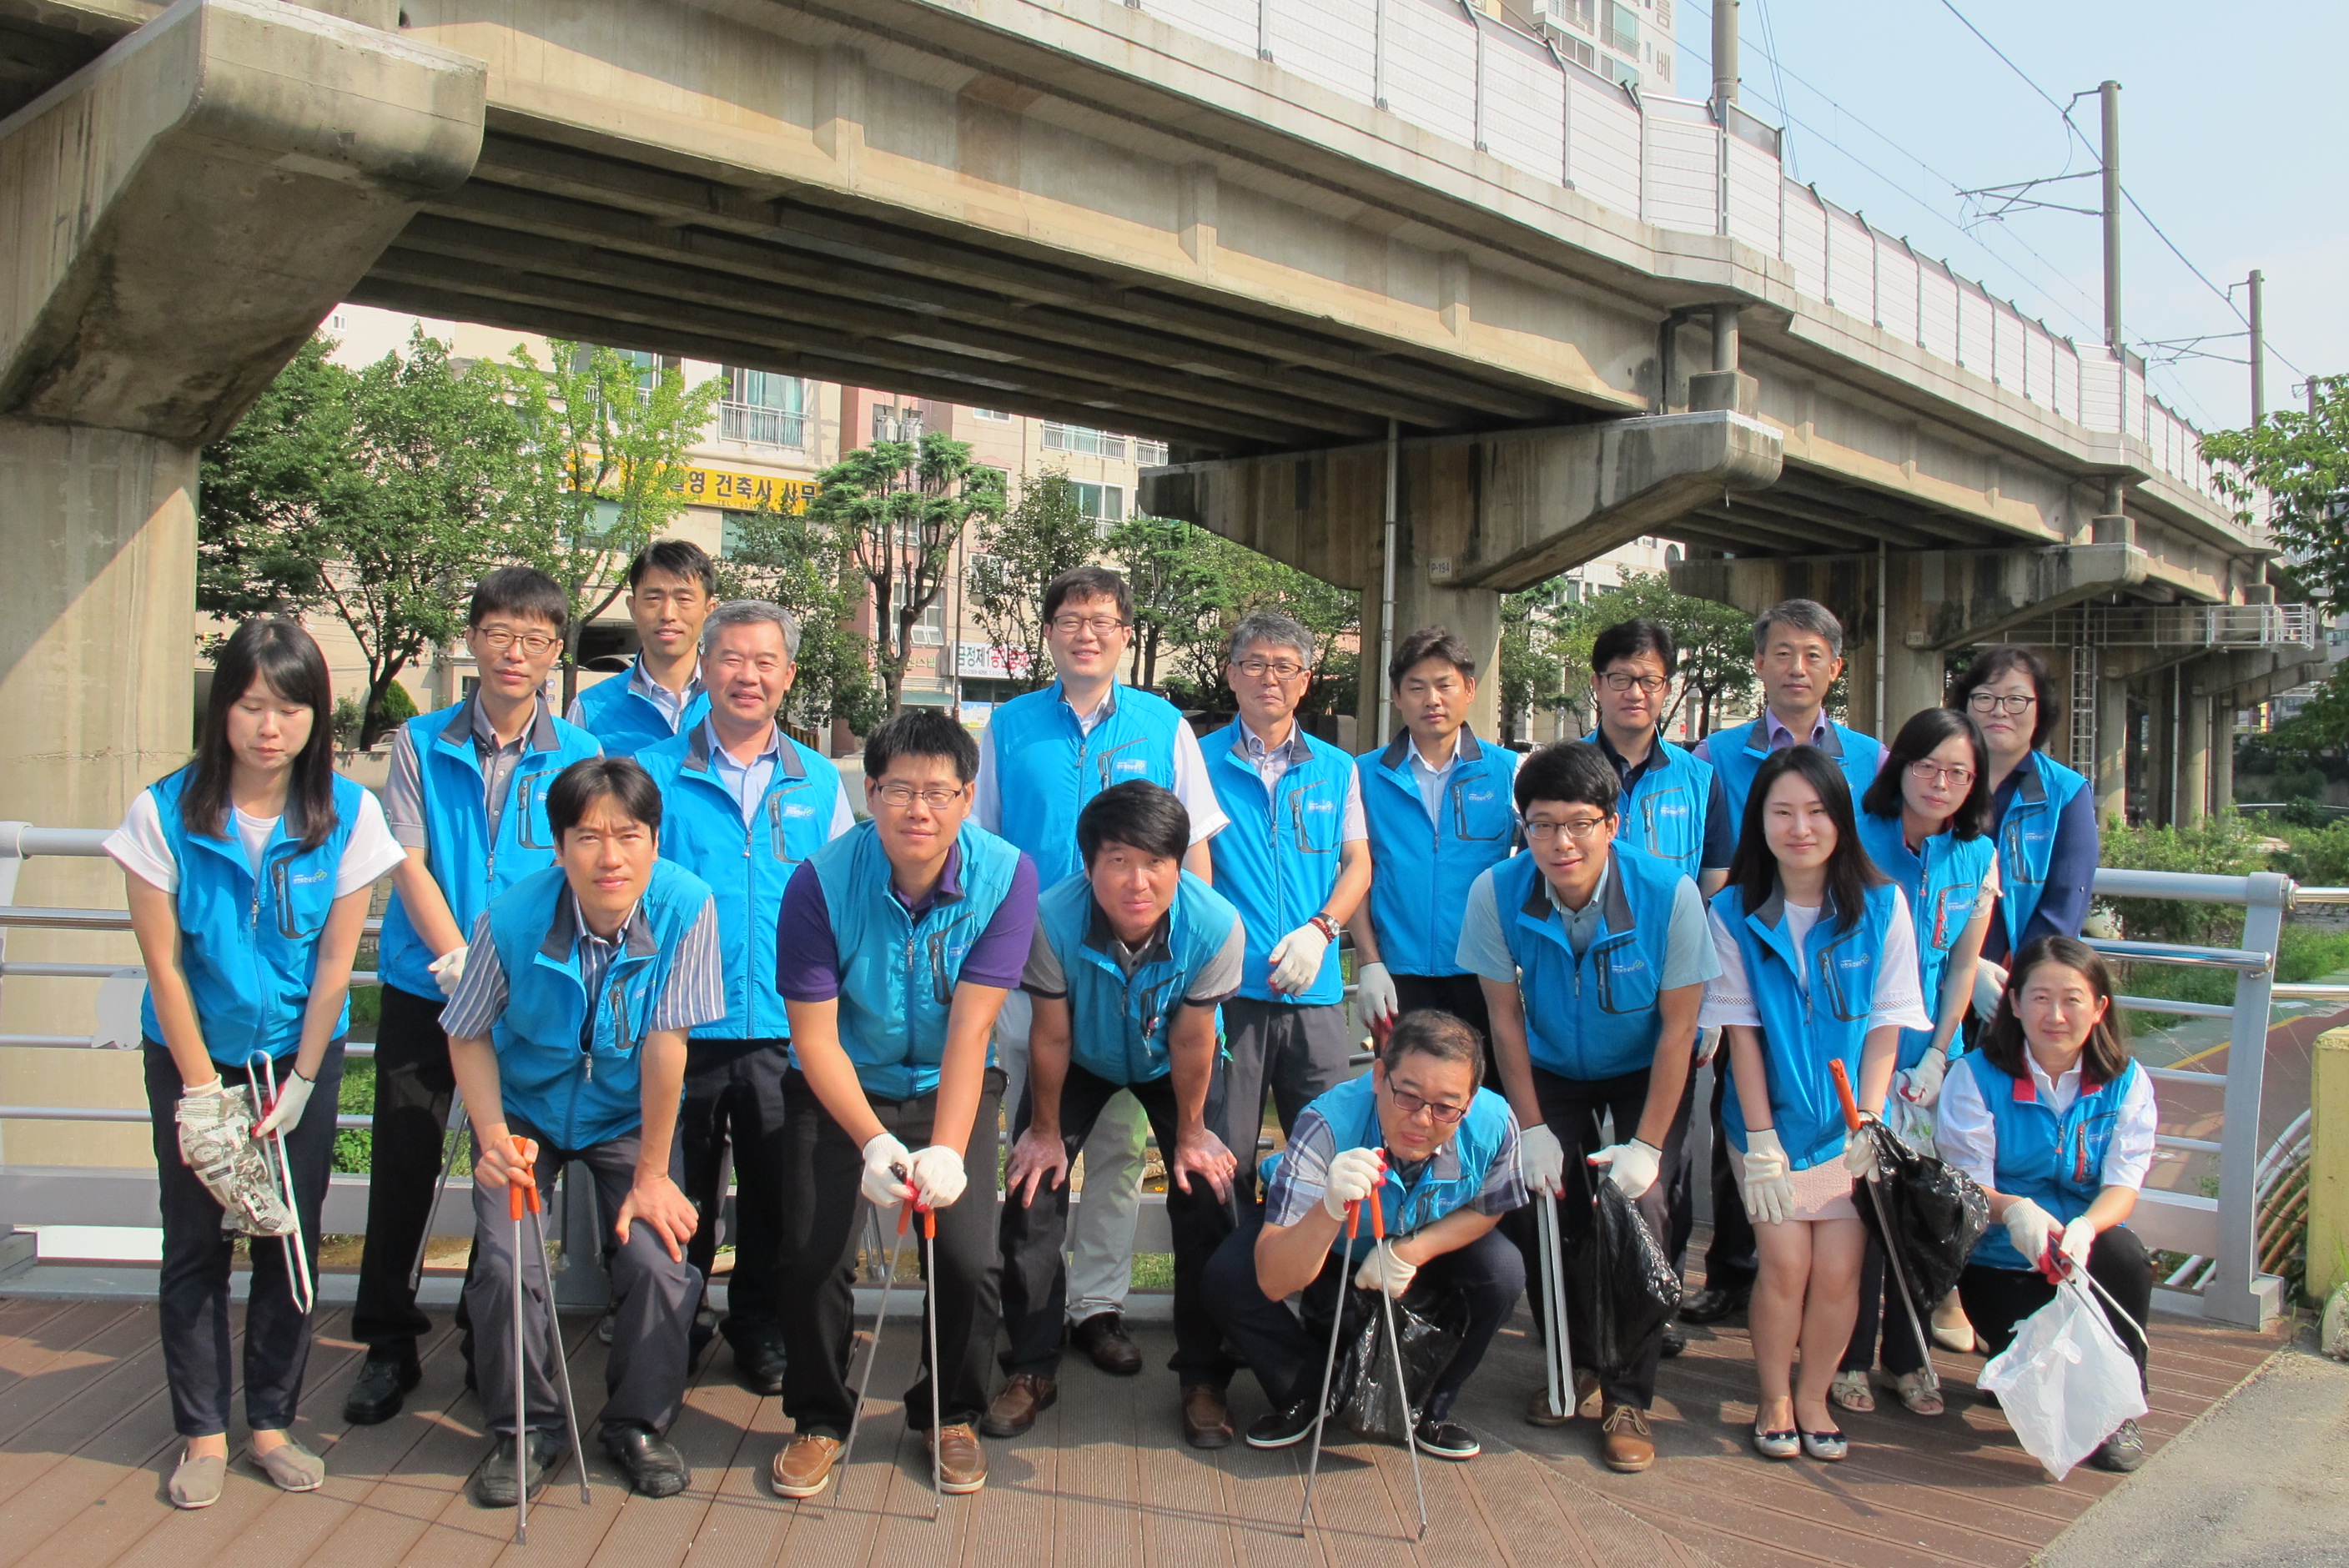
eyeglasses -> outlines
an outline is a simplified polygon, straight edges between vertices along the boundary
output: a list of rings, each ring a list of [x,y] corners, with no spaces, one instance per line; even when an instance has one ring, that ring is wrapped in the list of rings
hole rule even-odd
[[[2035,695],[2013,695],[2002,696],[1978,689],[1968,696],[1968,707],[1974,712],[1984,714],[2002,712],[2010,716],[2019,716],[2028,711],[2037,701]]]
[[[1112,616],[1092,616],[1063,615],[1056,617],[1051,623],[1053,629],[1062,636],[1073,637],[1088,630],[1097,637],[1105,639],[1132,624],[1129,621]]]
[[[965,792],[963,788],[936,785],[920,788],[900,781],[879,785],[875,791],[880,799],[895,809],[905,810],[917,800],[934,810],[945,810],[962,798]]]
[[[1920,759],[1910,763],[1909,769],[1910,775],[1920,782],[1930,785],[1946,780],[1951,787],[1961,790],[1969,789],[1976,777],[1974,769],[1966,765],[1942,766],[1927,759]]]
[[[1268,673],[1282,682],[1292,680],[1306,673],[1305,666],[1293,661],[1268,661],[1259,657],[1232,661],[1229,667],[1238,673],[1258,680]]]
[[[1406,1119],[1415,1118],[1424,1111],[1436,1126],[1449,1126],[1457,1124],[1469,1107],[1432,1101],[1395,1087],[1390,1082],[1386,1088],[1398,1112]]]
[[[502,653],[518,645],[527,655],[537,656],[558,645],[562,639],[558,636],[541,633],[519,633],[502,626],[482,626],[472,629],[471,634],[484,649],[495,653]]]
[[[1669,688],[1670,682],[1668,677],[1653,676],[1640,676],[1617,672],[1608,672],[1600,677],[1608,689],[1619,693],[1630,691],[1635,687],[1651,696],[1660,695]]]
[[[1609,820],[1606,817],[1600,819],[1563,822],[1546,820],[1527,821],[1524,827],[1527,839],[1536,842],[1550,842],[1561,832],[1574,841],[1587,843],[1598,838]]]

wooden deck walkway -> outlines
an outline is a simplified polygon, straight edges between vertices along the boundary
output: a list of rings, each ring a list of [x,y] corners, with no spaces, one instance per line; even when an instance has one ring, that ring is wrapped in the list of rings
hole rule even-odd
[[[1902,1568],[2023,1563],[2117,1480],[2087,1469],[2054,1486],[1970,1390],[1976,1357],[1945,1357],[1952,1411],[1928,1422],[1899,1410],[1846,1420],[1856,1447],[1845,1464],[1766,1464],[1749,1454],[1753,1382],[1744,1333],[1693,1331],[1688,1355],[1663,1367],[1657,1468],[1641,1477],[1613,1476],[1597,1463],[1592,1423],[1541,1432],[1517,1418],[1539,1357],[1522,1332],[1506,1333],[1458,1412],[1488,1445],[1475,1462],[1425,1464],[1431,1532],[1423,1547],[1410,1543],[1411,1469],[1402,1450],[1348,1441],[1326,1454],[1310,1538],[1294,1532],[1305,1451],[1197,1453],[1181,1444],[1164,1328],[1140,1331],[1154,1370],[1119,1380],[1071,1361],[1060,1403],[1020,1441],[989,1444],[993,1479],[978,1498],[949,1500],[934,1523],[922,1451],[877,1397],[843,1489],[809,1504],[779,1502],[764,1480],[784,1427],[776,1402],[740,1390],[722,1346],[709,1359],[674,1435],[697,1471],[688,1494],[659,1501],[633,1499],[589,1439],[593,1502],[582,1507],[566,1466],[533,1511],[531,1544],[511,1546],[512,1514],[474,1510],[461,1491],[484,1446],[450,1335],[429,1344],[425,1380],[401,1418],[377,1428],[345,1428],[338,1410],[360,1358],[340,1312],[326,1319],[311,1366],[302,1436],[326,1457],[330,1480],[318,1494],[281,1496],[240,1462],[218,1506],[181,1515],[162,1501],[162,1483],[176,1453],[150,1304],[0,1300],[0,1568],[153,1564],[160,1568],[491,1564],[843,1568],[971,1563],[976,1568],[1289,1568],[1305,1563],[1466,1565],[1774,1568],[1825,1563]],[[2165,1441],[2252,1372],[2278,1346],[2272,1338],[2163,1318],[2156,1323],[2150,1446]],[[575,1385],[592,1410],[603,1354],[585,1317],[570,1323]],[[905,1387],[914,1333],[893,1319],[875,1395]],[[1245,1372],[1234,1393],[1242,1423],[1263,1408]]]

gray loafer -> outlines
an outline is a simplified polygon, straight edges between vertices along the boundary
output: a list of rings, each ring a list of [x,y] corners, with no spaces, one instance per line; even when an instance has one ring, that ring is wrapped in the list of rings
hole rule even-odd
[[[168,1495],[173,1505],[179,1509],[192,1510],[212,1506],[221,1497],[224,1485],[226,1460],[220,1456],[185,1456],[175,1469],[168,1483]]]
[[[265,1452],[255,1452],[253,1456],[254,1465],[280,1490],[291,1492],[314,1491],[321,1486],[326,1476],[324,1460],[291,1439]]]

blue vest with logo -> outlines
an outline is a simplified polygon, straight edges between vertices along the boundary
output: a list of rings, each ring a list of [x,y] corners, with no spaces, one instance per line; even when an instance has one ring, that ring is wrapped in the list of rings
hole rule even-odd
[[[1061,966],[1071,1018],[1071,1060],[1110,1082],[1133,1085],[1153,1081],[1172,1070],[1168,1040],[1173,1016],[1202,971],[1222,950],[1238,916],[1231,904],[1205,882],[1185,871],[1162,931],[1153,939],[1130,975],[1107,951],[1112,935],[1085,875],[1072,875],[1042,892],[1039,904],[1039,929]]]
[[[1768,758],[1766,713],[1748,726],[1717,732],[1705,742],[1705,758],[1722,781],[1728,808],[1741,836],[1748,796],[1761,764]],[[1819,748],[1833,759],[1846,777],[1855,806],[1879,770],[1884,748],[1875,739],[1829,719]]]
[[[656,861],[650,881],[628,924],[623,950],[612,962],[592,998],[585,988],[574,905],[563,868],[549,866],[497,897],[490,908],[490,937],[509,981],[508,1001],[491,1034],[498,1057],[501,1099],[566,1150],[584,1150],[634,1131],[642,1124],[639,1048],[679,947],[711,897],[708,885],[672,861]]]
[[[1609,851],[1612,864],[1599,889],[1599,928],[1578,960],[1571,949],[1563,918],[1532,855],[1518,857],[1494,871],[1495,908],[1520,974],[1528,1048],[1534,1064],[1563,1078],[1588,1081],[1613,1078],[1651,1065],[1662,1025],[1658,1001],[1667,955],[1670,919],[1679,884],[1687,879],[1676,865],[1619,841]]]
[[[626,672],[613,676],[580,692],[574,701],[580,725],[595,736],[608,757],[632,757],[644,748],[687,733],[707,717],[710,706],[706,692],[697,693],[685,706],[675,728],[660,707],[635,689],[636,677],[641,666],[641,655]]]
[[[793,871],[829,841],[840,787],[837,770],[830,761],[783,736],[778,758],[749,821],[711,763],[711,732],[706,722],[642,750],[636,758],[661,789],[665,807],[659,836],[661,856],[691,871],[709,885],[715,898],[725,970],[726,1018],[695,1028],[693,1039],[785,1039],[790,1030],[784,1001],[777,986],[774,943],[785,890]]]
[[[1317,978],[1299,994],[1278,994],[1269,987],[1270,949],[1320,912],[1337,881],[1346,801],[1355,766],[1353,758],[1295,727],[1291,733],[1309,748],[1309,759],[1290,765],[1270,791],[1245,751],[1245,726],[1239,719],[1202,741],[1212,786],[1231,824],[1211,840],[1215,885],[1237,909],[1246,927],[1247,954],[1241,997],[1330,1006],[1343,999],[1338,944],[1330,944]]]
[[[1644,763],[1631,771],[1631,783],[1618,802],[1619,845],[1627,842],[1655,856],[1673,862],[1692,880],[1699,874],[1707,826],[1706,817],[1714,771],[1713,765],[1657,735]],[[1583,738],[1596,744],[1599,733],[1595,730]]]
[[[1926,840],[1921,855],[1907,848],[1901,820],[1860,810],[1857,815],[1858,833],[1876,868],[1902,890],[1909,903],[1916,937],[1922,997],[1926,1012],[1939,1025],[1939,1011],[1951,952],[1972,919],[1982,888],[1996,858],[1992,840],[1987,834],[1962,841],[1948,830]],[[1934,1029],[1901,1031],[1899,1067],[1916,1067],[1930,1044]],[[1952,1035],[1951,1050],[1961,1049],[1959,1038]]]
[[[1473,1202],[1482,1191],[1493,1165],[1507,1145],[1513,1120],[1506,1100],[1490,1089],[1479,1088],[1451,1137],[1406,1181],[1390,1158],[1380,1197],[1385,1230],[1391,1238],[1413,1234]],[[1319,1114],[1334,1134],[1332,1156],[1352,1149],[1381,1149],[1386,1141],[1378,1117],[1373,1074],[1365,1072],[1320,1095],[1305,1109]],[[1350,1256],[1365,1256],[1375,1243],[1370,1218],[1365,1212]],[[1262,1177],[1268,1184],[1277,1172],[1280,1156],[1273,1155],[1262,1166]],[[1342,1226],[1330,1250],[1346,1253],[1348,1245]]]
[[[1082,729],[1058,683],[1000,705],[990,717],[992,758],[1002,810],[999,833],[1035,861],[1042,885],[1049,888],[1081,870],[1077,846],[1076,820],[1085,804],[1111,785],[1138,779],[1173,789],[1177,730],[1185,722],[1180,710],[1159,696],[1121,684],[1112,688],[1110,708],[1087,733]]]
[[[1392,972],[1418,976],[1458,974],[1457,949],[1467,893],[1481,872],[1512,854],[1516,831],[1512,787],[1518,758],[1513,750],[1482,744],[1464,727],[1458,732],[1454,765],[1444,781],[1433,820],[1430,819],[1412,760],[1412,739],[1407,731],[1381,750],[1367,752],[1356,759],[1374,870],[1369,905],[1381,958]]]
[[[2084,1214],[2103,1190],[2102,1170],[2120,1108],[2139,1068],[2132,1059],[2111,1083],[2085,1088],[2061,1116],[2040,1100],[2028,1068],[2021,1078],[2009,1076],[1975,1050],[1951,1070],[1972,1072],[1977,1090],[1992,1120],[1997,1142],[1992,1185],[2001,1193],[2032,1199],[2063,1226]],[[2014,1249],[2002,1226],[1992,1225],[1978,1243],[1970,1261],[1987,1267],[2019,1270],[2033,1266]]]
[[[2002,882],[2001,906],[2010,954],[2020,950],[2023,932],[2034,914],[2043,894],[2058,827],[2064,810],[2088,782],[2084,776],[2043,753],[2033,752],[2018,763],[2016,787],[1994,834]]]
[[[1860,915],[1849,930],[1837,930],[1833,906],[1825,906],[1798,954],[1790,941],[1780,889],[1751,915],[1744,912],[1742,891],[1733,883],[1716,893],[1712,906],[1737,941],[1761,1029],[1774,1128],[1794,1170],[1810,1169],[1841,1155],[1847,1130],[1828,1064],[1841,1058],[1857,1092],[1885,937],[1899,904],[1898,888],[1888,882],[1868,889]],[[1746,1149],[1744,1110],[1736,1092],[1723,1096],[1723,1119],[1734,1148]],[[1810,977],[1807,995],[1798,989],[1795,975],[1798,964]]]
[[[554,862],[554,845],[545,810],[546,794],[558,774],[573,762],[600,755],[594,736],[543,711],[534,719],[523,753],[511,773],[495,842],[491,842],[481,768],[472,734],[472,698],[464,703],[407,721],[417,758],[428,841],[427,865],[461,934],[470,939],[476,920],[494,898]],[[379,970],[384,982],[430,1001],[441,996],[429,966],[439,955],[418,934],[396,890],[384,917],[379,942]]]
[[[217,1063],[243,1066],[254,1052],[282,1059],[298,1047],[317,959],[317,944],[334,900],[340,859],[364,801],[363,787],[338,775],[332,781],[336,824],[316,847],[303,849],[301,801],[289,792],[285,813],[264,848],[259,876],[230,821],[225,835],[191,833],[183,821],[180,803],[193,776],[191,766],[149,787],[180,877],[173,902],[181,935],[180,959],[210,1057]],[[150,987],[142,1003],[142,1027],[147,1039],[164,1041]],[[337,1038],[348,1029],[347,1002],[333,1030]]]
[[[869,1096],[897,1101],[927,1094],[936,1088],[955,986],[962,963],[1010,891],[1021,852],[1009,842],[970,823],[963,825],[957,841],[959,894],[940,893],[919,918],[913,916],[893,891],[890,866],[874,822],[868,820],[816,851],[811,861],[825,897],[840,966],[838,1036]]]

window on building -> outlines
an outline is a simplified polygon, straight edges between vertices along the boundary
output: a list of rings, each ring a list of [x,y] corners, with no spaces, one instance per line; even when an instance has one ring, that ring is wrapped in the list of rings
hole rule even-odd
[[[1558,22],[1587,33],[1596,32],[1595,15],[1596,0],[1547,0],[1547,14]]]
[[[1008,412],[976,407],[972,411],[975,418],[985,421],[997,422],[1009,422],[1014,417]]]
[[[1071,488],[1075,491],[1081,513],[1104,529],[1123,521],[1123,492],[1121,487],[1071,481]]]
[[[720,404],[720,438],[753,445],[798,449],[805,446],[807,385],[801,377],[735,366],[728,368],[728,394]]]
[[[1087,428],[1046,421],[1042,424],[1041,443],[1044,449],[1091,455],[1122,461],[1126,458],[1127,438]]]
[[[1609,80],[1627,87],[1637,88],[1642,78],[1637,67],[1611,56],[1602,56],[1602,73]]]
[[[1606,9],[1606,22],[1601,39],[1609,47],[1637,57],[1640,41],[1636,13],[1619,0],[1609,0]]]
[[[1588,69],[1596,70],[1597,54],[1591,44],[1585,40],[1566,36],[1558,36],[1555,41],[1560,56]]]
[[[926,608],[912,627],[912,644],[918,646],[943,646],[945,640],[945,604],[942,593]],[[910,584],[901,580],[898,585],[899,603],[910,597]]]

